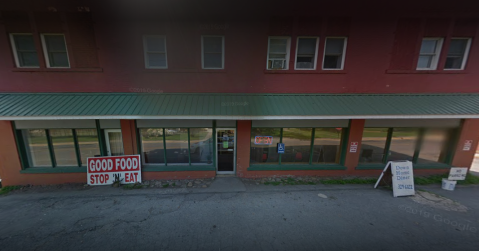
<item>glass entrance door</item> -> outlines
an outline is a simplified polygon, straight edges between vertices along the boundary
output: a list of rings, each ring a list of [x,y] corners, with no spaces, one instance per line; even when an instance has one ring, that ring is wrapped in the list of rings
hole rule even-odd
[[[235,142],[236,138],[235,133],[235,129],[225,128],[227,129],[217,129],[216,135],[217,151],[217,174],[235,174],[235,157],[236,153],[235,148]]]
[[[121,129],[107,129],[109,130],[105,130],[105,139],[107,151],[107,155],[110,156],[117,156],[124,155],[124,152],[122,138]]]

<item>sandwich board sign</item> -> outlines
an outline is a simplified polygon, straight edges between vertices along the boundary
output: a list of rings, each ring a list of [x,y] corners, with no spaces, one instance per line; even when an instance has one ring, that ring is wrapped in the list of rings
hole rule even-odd
[[[449,177],[448,175],[448,180],[465,180],[467,174],[468,168],[464,167],[461,168],[457,167],[452,167],[450,170]]]
[[[127,155],[125,156],[92,157],[87,159],[87,181],[88,185],[112,185],[117,179],[122,184],[141,183],[141,166],[140,155]]]
[[[414,180],[412,161],[389,161],[386,165],[384,169],[374,187],[376,188],[386,172],[389,170],[392,178],[393,194],[394,197],[403,196],[415,195]]]

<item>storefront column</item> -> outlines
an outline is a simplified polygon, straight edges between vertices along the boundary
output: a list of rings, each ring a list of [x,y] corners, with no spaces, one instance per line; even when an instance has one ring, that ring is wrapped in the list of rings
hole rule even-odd
[[[360,151],[361,145],[362,136],[364,128],[365,123],[365,119],[354,119],[350,120],[350,124],[348,141],[346,148],[345,147],[346,155],[344,164],[347,168],[346,172],[349,174],[353,172],[357,166],[359,162]],[[351,152],[352,144],[357,144],[356,150],[355,152]]]
[[[136,131],[135,120],[120,120],[124,152],[125,155],[131,155],[138,154],[137,139]]]
[[[457,143],[455,152],[452,163],[452,167],[466,167],[470,168],[474,159],[475,154],[477,147],[479,139],[479,119],[465,119],[463,122],[458,142]]]
[[[250,163],[250,159],[251,125],[251,120],[237,120],[237,141],[236,158],[237,156],[236,165],[236,175],[239,177],[245,177]]]

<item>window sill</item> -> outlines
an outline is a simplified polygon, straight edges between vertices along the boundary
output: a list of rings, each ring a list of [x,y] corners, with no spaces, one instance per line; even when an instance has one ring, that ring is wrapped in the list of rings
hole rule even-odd
[[[151,165],[145,166],[146,165],[142,166],[142,171],[145,172],[156,172],[177,171],[216,171],[215,167],[211,165],[190,165],[192,166],[186,165],[171,165],[167,166],[161,165]]]
[[[468,74],[469,72],[470,71],[462,70],[386,70],[386,73],[389,74]]]
[[[442,163],[432,163],[430,164],[413,164],[413,170],[420,169],[446,169],[451,168],[451,165],[446,164]],[[356,170],[382,170],[384,169],[386,164],[359,164],[356,168]]]
[[[103,72],[103,68],[14,68],[13,67],[12,72]]]
[[[227,70],[223,69],[144,69],[143,72],[146,73],[227,73]]]
[[[267,74],[345,74],[348,72],[345,70],[264,70],[264,73]]]
[[[49,167],[39,167],[35,168],[35,167],[25,169],[20,171],[20,173],[25,174],[32,174],[51,173],[86,173],[88,168],[84,167],[73,166],[71,167],[57,167],[53,168]]]
[[[296,165],[292,164],[274,165],[270,165],[264,164],[266,165],[252,165],[246,169],[249,171],[278,171],[289,170],[293,171],[314,170],[346,170],[346,167],[342,165],[336,164],[313,165]]]

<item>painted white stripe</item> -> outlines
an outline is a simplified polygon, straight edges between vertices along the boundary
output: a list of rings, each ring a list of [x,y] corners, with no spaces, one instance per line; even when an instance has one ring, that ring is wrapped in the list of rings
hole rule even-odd
[[[111,115],[103,116],[99,115],[95,116],[38,116],[24,117],[10,116],[0,117],[0,120],[72,120],[95,119],[185,119],[196,120],[200,119],[203,120],[207,119],[218,120],[285,120],[308,119],[479,119],[479,114],[470,114],[468,115],[353,115],[349,116],[345,115],[333,115],[329,116],[319,115],[310,116],[306,115],[302,116],[242,116],[236,115],[230,116],[193,116],[158,116],[126,115],[128,116],[120,115]]]

